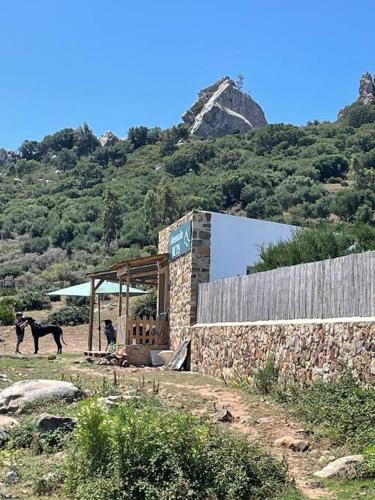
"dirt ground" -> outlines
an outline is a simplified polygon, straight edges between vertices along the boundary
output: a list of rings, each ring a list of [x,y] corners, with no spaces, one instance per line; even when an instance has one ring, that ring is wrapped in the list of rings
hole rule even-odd
[[[228,409],[234,417],[234,422],[222,424],[246,434],[249,438],[261,444],[275,455],[286,459],[289,467],[290,473],[301,493],[301,497],[290,496],[290,500],[301,498],[319,499],[342,498],[353,498],[349,496],[339,496],[323,482],[314,479],[313,473],[330,461],[337,457],[335,450],[331,449],[329,441],[320,439],[314,433],[314,429],[309,429],[289,415],[283,407],[266,398],[225,385],[223,381],[191,372],[168,372],[162,369],[148,368],[115,368],[117,377],[125,387],[134,384],[141,384],[150,391],[157,385],[159,395],[168,405],[177,406],[198,415],[207,415],[215,420],[220,409]],[[31,378],[59,378],[63,375],[73,377],[79,376],[94,381],[113,377],[113,367],[95,365],[84,361],[83,351],[87,348],[87,325],[64,328],[64,338],[68,346],[64,346],[64,354],[51,361],[47,361],[47,355],[56,352],[52,337],[42,338],[40,355],[32,356],[33,348],[31,333],[27,330],[21,349],[24,357],[14,357],[15,332],[13,327],[0,327],[0,360],[1,372],[6,374],[13,381]],[[308,451],[301,453],[275,447],[275,440],[285,436],[291,436],[308,440],[310,444]],[[105,318],[116,313],[109,303]],[[42,314],[35,313],[33,317],[43,320]],[[365,498],[374,498],[365,494]]]
[[[87,349],[88,339],[88,325],[80,325],[76,326],[63,326],[63,333],[64,340],[67,346],[63,346],[63,351],[73,353],[81,353]],[[15,326],[0,326],[0,354],[14,354],[16,342]],[[66,304],[63,302],[52,302],[52,310],[46,311],[27,311],[24,316],[30,316],[40,322],[45,322],[49,314]],[[104,302],[101,308],[101,318],[116,320],[117,304],[116,300],[108,302]],[[31,355],[34,351],[33,339],[31,333],[30,327],[25,328],[25,336],[24,341],[19,348],[23,355]],[[40,339],[39,344],[40,354],[46,353],[51,354],[56,352],[56,346],[51,335],[48,335]],[[99,349],[98,319],[98,311],[96,307],[95,312],[94,337],[94,349]],[[102,346],[106,344],[102,332]]]

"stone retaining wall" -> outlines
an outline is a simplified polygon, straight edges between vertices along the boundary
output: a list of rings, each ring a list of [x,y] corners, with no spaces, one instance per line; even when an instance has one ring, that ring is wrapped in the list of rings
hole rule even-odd
[[[269,358],[274,358],[281,378],[309,381],[324,379],[336,374],[343,365],[355,371],[364,383],[375,383],[375,318],[371,320],[344,320],[276,322],[251,323],[209,324],[196,325],[190,329],[190,336],[192,340],[191,369],[210,375],[230,379],[238,374],[247,375],[264,364]],[[184,338],[188,338],[188,332],[184,332]]]

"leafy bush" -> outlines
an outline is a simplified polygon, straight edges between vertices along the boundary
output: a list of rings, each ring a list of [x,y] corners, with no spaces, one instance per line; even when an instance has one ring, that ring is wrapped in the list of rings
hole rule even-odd
[[[24,253],[42,253],[47,250],[49,246],[49,242],[48,238],[40,237],[35,237],[35,238],[28,240],[23,244],[23,248],[22,249]]]
[[[342,256],[350,253],[368,250],[375,249],[375,229],[369,226],[361,225],[351,227],[331,224],[332,225],[324,225],[309,229],[297,230],[290,239],[271,244],[261,248],[260,257],[259,262],[253,266],[254,272],[264,271],[274,269],[278,267],[290,266],[302,263],[312,262]]]
[[[284,489],[287,483],[286,467],[243,437],[178,411],[168,410],[152,401],[143,401],[120,405],[113,409],[107,409],[94,400],[84,402],[79,413],[79,423],[70,453],[67,477],[67,488],[70,495],[81,500],[96,499],[117,500],[121,498],[140,499],[162,498],[167,499],[188,498],[246,499],[251,498],[271,498]]]
[[[0,325],[12,325],[15,319],[14,308],[14,303],[12,299],[8,298],[4,298],[0,300]]]
[[[74,326],[77,325],[88,323],[89,319],[89,306],[66,306],[54,312],[48,317],[48,321],[53,324]]]
[[[49,296],[45,292],[38,290],[26,290],[19,293],[16,299],[15,304],[15,309],[22,311],[39,310],[50,309],[51,305]]]
[[[33,441],[33,449],[37,454],[48,453],[48,454],[55,453],[62,450],[66,445],[71,436],[71,434],[64,429],[60,428],[52,431],[46,432],[40,434],[36,434]]]
[[[33,444],[34,438],[37,428],[35,422],[33,418],[26,418],[21,422],[19,426],[15,426],[10,428],[8,432],[9,439],[7,443],[7,448],[12,449],[27,448],[31,448]]]
[[[367,447],[369,443],[375,443],[375,387],[361,387],[356,379],[350,373],[345,371],[335,380],[319,381],[307,386],[292,386],[279,393],[279,398],[290,406],[295,414],[306,421],[320,427],[323,434],[328,435],[336,444],[349,447],[351,451],[361,451]]]
[[[70,306],[80,306],[78,307],[84,306],[88,306],[90,302],[90,298],[89,297],[69,296],[66,299],[66,304]]]
[[[273,360],[269,359],[264,366],[255,371],[253,375],[253,381],[256,391],[263,395],[267,395],[271,393],[277,383],[278,379],[278,371]]]
[[[157,311],[157,294],[155,290],[151,290],[148,294],[134,299],[132,306],[132,315],[143,317],[143,316],[152,317],[156,317]]]

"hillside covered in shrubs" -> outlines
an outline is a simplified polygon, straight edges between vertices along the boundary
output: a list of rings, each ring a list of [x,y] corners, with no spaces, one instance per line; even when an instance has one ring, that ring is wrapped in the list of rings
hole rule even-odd
[[[88,269],[117,260],[155,252],[159,229],[192,209],[203,209],[306,226],[336,224],[336,233],[345,235],[344,252],[373,248],[373,231],[375,200],[375,105],[356,102],[344,109],[338,121],[333,123],[315,121],[301,127],[285,124],[270,124],[243,135],[236,134],[209,140],[192,139],[185,124],[166,130],[142,127],[131,128],[126,139],[120,140],[112,134],[107,134],[108,142],[99,141],[86,124],[77,129],[64,129],[39,141],[24,141],[17,153],[0,150],[0,275],[1,285],[27,289],[44,289],[82,281]]]

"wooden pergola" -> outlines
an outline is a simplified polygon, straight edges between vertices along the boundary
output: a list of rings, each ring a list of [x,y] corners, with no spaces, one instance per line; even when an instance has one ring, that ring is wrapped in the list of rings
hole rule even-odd
[[[90,310],[88,340],[88,350],[92,351],[93,340],[94,318],[95,292],[104,280],[114,281],[118,280],[120,288],[118,308],[118,317],[122,316],[123,310],[123,286],[125,283],[125,304],[126,330],[128,330],[129,310],[129,290],[131,285],[157,286],[158,290],[158,296],[157,307],[158,315],[167,311],[169,300],[168,273],[168,265],[169,257],[168,253],[149,256],[116,263],[110,269],[87,274],[91,281]]]

